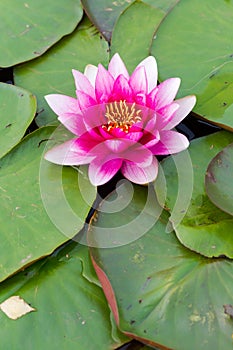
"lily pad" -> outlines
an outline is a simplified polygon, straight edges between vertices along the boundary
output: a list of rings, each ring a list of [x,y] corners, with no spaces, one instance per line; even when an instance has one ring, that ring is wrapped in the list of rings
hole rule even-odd
[[[217,257],[223,255],[233,259],[233,236],[231,233],[233,229],[233,217],[216,207],[209,199],[205,190],[205,178],[208,165],[213,158],[225,147],[229,144],[233,142],[233,134],[228,132],[221,131],[192,141],[188,150],[191,160],[192,170],[184,161],[183,166],[188,175],[193,170],[193,188],[191,198],[189,203],[185,202],[187,190],[182,181],[180,181],[179,174],[176,168],[176,160],[182,153],[166,159],[162,162],[163,170],[166,181],[167,192],[166,201],[166,206],[171,214],[171,220],[177,236],[181,243],[190,249],[209,257]],[[184,200],[185,205],[180,207],[180,212],[172,213],[178,196]],[[180,220],[175,220],[181,212]]]
[[[12,0],[2,0],[0,6],[0,33],[1,31],[0,44],[1,49],[0,56],[0,67],[9,67],[25,61],[33,59],[41,55],[64,36],[72,32],[80,21],[83,13],[80,1],[74,0],[59,0],[53,1],[39,0],[28,0],[24,2]]]
[[[92,22],[98,29],[107,40],[110,41],[113,28],[116,21],[120,14],[133,0],[123,0],[118,1],[108,0],[99,0],[98,2],[94,0],[81,0],[86,13]]]
[[[75,96],[75,91],[74,80],[72,76],[72,69],[83,71],[87,64],[97,64],[100,62],[107,64],[109,59],[107,42],[101,39],[97,31],[86,18],[72,35],[65,38],[40,58],[22,65],[15,67],[14,74],[15,83],[28,89],[36,95],[38,102],[38,114],[36,121],[39,126],[53,123],[58,118],[45,101],[44,96],[48,94],[57,93]]]
[[[71,168],[66,167],[62,168],[46,161],[43,158],[43,152],[47,141],[51,136],[54,130],[54,127],[47,127],[30,134],[9,153],[0,160],[0,198],[1,202],[0,223],[0,235],[1,239],[0,254],[0,280],[4,279],[31,262],[51,253],[55,248],[63,243],[76,234],[83,226],[91,205],[85,201],[82,195],[78,181],[77,171]],[[42,200],[46,195],[49,188],[53,188],[53,193],[48,193],[54,198],[49,200],[56,205],[57,213],[66,215],[70,212],[76,214],[76,222],[67,222],[66,228],[65,232],[57,228],[49,216]],[[84,187],[87,191],[89,187],[88,193],[89,201],[94,200],[96,195],[96,189],[83,177]],[[61,187],[66,199],[65,203],[56,199]],[[79,174],[79,178],[82,178],[82,174]]]
[[[84,6],[85,11],[90,19],[108,41],[110,42],[113,30],[116,23],[119,17],[127,8],[130,4],[135,3],[143,5],[143,2],[153,6],[159,10],[160,9],[166,12],[170,10],[179,0],[146,0],[142,2],[141,1],[127,0],[98,0],[98,2],[94,0],[82,0],[83,8]],[[140,24],[144,18],[141,12]],[[124,37],[124,41],[128,41],[126,37]],[[143,27],[140,25],[141,29]]]
[[[139,1],[131,4],[121,15],[117,21],[113,31],[111,43],[111,56],[116,52],[120,54],[126,64],[129,71],[132,71],[141,60],[148,56],[155,32],[164,17],[167,14],[159,8],[154,7]]]
[[[1,283],[0,301],[7,299],[12,295],[18,295],[35,307],[35,311],[29,314],[22,316],[19,320],[11,321],[4,313],[0,311],[1,328],[0,332],[2,349],[13,349],[22,348],[26,350],[46,348],[53,350],[57,349],[78,350],[99,348],[97,349],[112,349],[118,347],[128,339],[121,335],[121,339],[115,340],[112,336],[112,328],[110,320],[110,311],[104,295],[102,289],[95,284],[88,281],[82,274],[83,268],[83,264],[87,265],[91,265],[90,260],[85,252],[89,248],[70,243],[55,253],[50,257],[45,258],[29,267],[24,271]]]
[[[156,38],[153,42],[151,51],[158,60],[159,72],[159,80],[161,81],[171,77],[177,76],[182,79],[182,83],[179,96],[184,96],[188,94],[193,94],[197,95],[197,103],[194,110],[197,114],[215,123],[231,129],[233,128],[233,116],[232,112],[233,100],[232,88],[233,80],[233,43],[232,39],[233,33],[233,28],[231,24],[233,20],[233,3],[230,1],[221,1],[215,0],[211,1],[211,6],[209,0],[195,0],[191,1],[181,0],[172,10],[160,25],[156,34]]]
[[[109,248],[91,248],[91,253],[97,273],[120,330],[130,336],[140,340],[149,345],[164,348],[184,350],[213,350],[231,350],[232,346],[233,321],[224,311],[224,304],[232,304],[233,298],[231,291],[233,287],[233,262],[227,259],[214,259],[206,258],[189,250],[182,245],[173,232],[167,233],[166,229],[168,217],[167,213],[163,213],[159,220],[137,240],[121,247]],[[127,208],[117,213],[103,213],[108,207],[108,203],[103,202],[96,221],[92,221],[89,233],[90,236],[95,235],[95,229],[106,225],[106,219],[110,228],[116,226],[116,219],[120,231],[126,217],[133,212],[136,218],[141,213],[135,200],[139,201],[144,207],[147,189],[134,185],[134,197]],[[114,193],[107,200],[115,199]]]
[[[233,215],[233,154],[233,143],[221,150],[214,159],[212,159],[208,167],[205,181],[206,191],[209,198],[214,204],[222,210],[232,215]]]
[[[1,145],[0,152],[0,158],[3,156],[20,141],[24,134],[27,128],[32,121],[36,112],[36,101],[35,97],[29,92],[21,88],[13,86],[8,84],[0,83],[0,113],[1,117],[0,128],[0,141]]]

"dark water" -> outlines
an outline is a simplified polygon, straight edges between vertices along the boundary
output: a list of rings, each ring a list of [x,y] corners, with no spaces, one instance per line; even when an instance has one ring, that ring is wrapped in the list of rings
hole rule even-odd
[[[0,82],[4,82],[6,83],[13,84],[13,69],[9,68],[8,69],[0,68]]]

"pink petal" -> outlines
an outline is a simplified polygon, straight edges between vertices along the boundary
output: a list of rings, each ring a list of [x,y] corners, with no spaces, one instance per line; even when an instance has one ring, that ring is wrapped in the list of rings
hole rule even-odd
[[[180,78],[171,78],[166,80],[157,86],[156,91],[157,91],[154,97],[154,102],[153,100],[154,106],[151,108],[158,110],[171,103],[172,103],[176,95],[179,88],[181,82]],[[153,89],[151,93],[153,94]]]
[[[60,117],[61,116],[68,113],[75,114],[79,114],[80,110],[79,105],[77,99],[74,98],[69,96],[58,94],[52,94],[44,96],[44,97],[52,110]]]
[[[159,134],[158,130],[154,130],[153,133],[149,132],[144,132],[143,136],[140,140],[140,143],[146,147],[146,148],[150,148],[159,142],[160,138],[160,134]]]
[[[72,71],[74,78],[77,91],[78,90],[79,90],[83,91],[89,95],[94,99],[96,98],[95,95],[95,91],[89,80],[85,75],[78,71],[73,69]]]
[[[45,98],[47,102],[54,112],[58,115],[58,119],[61,123],[65,125],[65,127],[73,133],[78,136],[84,132],[85,131],[85,127],[82,120],[82,116],[78,103],[77,99],[68,96],[56,94],[53,94],[45,96]]]
[[[99,128],[92,128],[94,129],[90,129],[89,128],[88,133],[91,137],[92,138],[96,141],[101,142],[103,141],[103,137],[99,131]]]
[[[169,105],[167,105],[161,109],[157,112],[157,118],[156,125],[157,129],[161,130],[161,129],[165,128],[166,125],[172,121],[175,115],[175,112],[179,109],[179,105],[175,101]]]
[[[163,129],[166,130],[172,129],[173,128],[177,125],[190,113],[194,106],[196,102],[196,98],[194,95],[190,95],[180,99],[175,100],[175,102],[179,107],[172,118]]]
[[[89,156],[93,156],[93,154],[96,155],[96,147],[98,150],[99,144],[100,146],[103,142],[103,138],[99,137],[98,138],[98,134],[96,134],[94,130],[92,130],[83,134],[77,139],[76,140],[74,144],[73,142],[72,150],[76,150],[77,149],[81,152],[85,153]]]
[[[155,59],[153,56],[149,56],[143,60],[136,68],[143,66],[145,69],[146,78],[147,78],[148,89],[147,93],[150,93],[157,85],[158,73],[157,68],[157,64]]]
[[[155,101],[155,97],[158,91],[157,87],[156,87],[147,95],[146,100],[146,105],[147,107],[152,109],[155,110],[156,108]]]
[[[54,147],[47,152],[46,153],[44,158],[49,161],[56,164],[65,165],[76,165],[87,164],[94,158],[87,155],[86,152],[81,149],[76,145],[76,140],[78,139],[72,139],[60,145]]]
[[[156,179],[158,172],[158,162],[157,160],[154,156],[152,162],[149,166],[141,168],[138,164],[131,162],[129,162],[125,161],[122,166],[121,169],[122,174],[129,180],[132,182],[139,184],[145,184],[153,181]]]
[[[103,126],[102,125],[106,124],[107,121],[105,115],[105,106],[103,105],[97,105],[89,107],[86,111],[85,109],[84,122],[87,130],[89,130],[98,127],[98,128]]]
[[[105,141],[106,146],[108,147],[111,152],[119,154],[124,151],[133,144],[130,143],[130,144],[124,139],[109,139]]]
[[[115,137],[115,135],[112,135],[111,131],[107,131],[107,129],[102,127],[99,127],[99,132],[103,137],[103,138],[107,139],[111,139]],[[119,136],[118,136],[116,137],[121,137]]]
[[[128,102],[133,102],[133,95],[132,90],[127,79],[122,75],[119,75],[117,79],[116,79],[114,83],[113,90],[110,100],[110,101],[114,102],[115,101],[125,100]]]
[[[157,126],[156,128],[157,122],[157,117],[156,113],[152,113],[154,114],[152,115],[151,119],[149,119],[144,128],[144,132],[146,132],[153,133],[155,129],[156,130],[157,130]]]
[[[118,53],[115,53],[110,62],[108,67],[108,71],[110,72],[114,79],[116,79],[119,75],[123,75],[126,79],[129,79],[129,75],[124,63]]]
[[[74,134],[78,136],[82,135],[86,130],[85,124],[83,122],[83,117],[80,113],[80,115],[74,114],[65,114],[57,119],[70,131]]]
[[[121,157],[125,160],[127,160],[134,163],[140,164],[141,167],[145,167],[149,166],[152,162],[153,158],[151,151],[142,145],[138,143],[135,144],[127,149],[123,152],[122,151]],[[129,139],[128,142],[130,141]]]
[[[89,155],[97,158],[104,159],[105,162],[117,158],[134,162],[138,163],[141,167],[145,167],[151,164],[153,156],[150,150],[143,146],[139,143],[134,143],[136,142],[126,139],[109,139],[95,145],[90,151]],[[84,144],[85,149],[87,149],[89,145]]]
[[[95,84],[97,72],[98,70],[96,66],[89,64],[85,67],[84,74],[88,79],[93,87],[95,87]]]
[[[110,94],[111,94],[114,82],[114,80],[110,73],[100,64],[99,63],[95,86],[96,97],[99,102],[107,102]]]
[[[131,87],[133,90],[134,94],[145,93],[146,95],[147,91],[147,79],[146,75],[145,68],[144,66],[140,66],[135,69],[131,77],[130,78],[129,83]]]
[[[137,131],[139,132],[128,132],[125,137],[126,138],[135,142],[139,141],[143,135],[143,132],[141,131]]]
[[[163,155],[177,153],[184,150],[189,146],[189,142],[187,138],[183,135],[175,131],[167,130],[169,131],[161,131],[160,134],[160,141],[154,146],[150,148],[150,151],[155,155]]]
[[[91,96],[84,92],[80,90],[76,90],[76,94],[78,99],[79,106],[82,112],[83,111],[87,109],[92,106],[97,104],[96,100],[91,97]]]
[[[151,152],[149,151],[145,148],[141,147],[141,145],[136,143],[134,140],[123,138],[117,138],[119,139],[114,138],[116,139],[109,139],[105,141],[104,142],[111,152],[119,154],[119,158],[125,158],[130,160],[141,158],[142,162],[146,162],[147,165],[147,161],[148,157],[151,157]]]
[[[120,159],[112,159],[108,161],[104,161],[104,159],[100,158],[96,158],[90,163],[89,168],[89,178],[91,182],[94,186],[99,186],[104,184],[110,180],[117,172],[120,168],[122,164],[122,160]]]

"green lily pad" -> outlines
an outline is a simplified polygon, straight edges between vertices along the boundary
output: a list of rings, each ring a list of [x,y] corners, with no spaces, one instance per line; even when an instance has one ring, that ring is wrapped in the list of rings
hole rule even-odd
[[[233,153],[233,143],[232,143],[217,154],[217,156],[212,159],[208,167],[205,181],[206,191],[209,198],[214,204],[222,210],[232,215],[233,215]]]
[[[47,258],[41,260],[9,279],[1,283],[0,302],[14,295],[19,296],[36,309],[35,312],[28,314],[13,322],[0,310],[1,329],[0,332],[2,349],[18,349],[20,343],[20,347],[26,350],[37,349],[49,349],[53,350],[57,349],[78,350],[99,348],[97,349],[113,349],[125,342],[127,338],[124,336],[117,340],[113,339],[112,334],[112,328],[110,320],[110,311],[103,292],[101,288],[95,284],[90,282],[84,277],[82,273],[84,265],[90,265],[89,271],[91,268],[91,263],[87,253],[88,247],[70,243]],[[96,277],[92,267],[92,272],[93,278]]]
[[[183,181],[176,167],[176,159],[182,157],[182,153],[166,159],[162,162],[163,170],[166,181],[167,190],[166,201],[166,206],[171,214],[171,220],[177,236],[181,243],[190,249],[209,257],[217,257],[223,255],[233,259],[233,236],[231,233],[233,229],[233,217],[216,207],[209,199],[205,190],[205,177],[208,165],[213,158],[225,147],[229,144],[233,142],[233,134],[228,132],[220,132],[204,137],[192,141],[188,151],[190,156],[192,168],[185,162],[178,163],[184,170]],[[193,171],[193,181],[192,185],[190,201],[186,201],[187,188],[185,178],[185,171],[189,177],[190,171]],[[180,198],[181,206],[179,207],[180,211],[173,212],[177,198]],[[182,197],[183,199],[183,208],[182,205]]]
[[[72,32],[80,21],[83,13],[80,1],[74,0],[63,0],[49,1],[43,0],[39,1],[33,0],[28,0],[25,2],[10,0],[2,0],[0,6],[0,30],[1,34],[0,41],[0,67],[8,67],[29,60],[33,59],[41,55],[64,36]]]
[[[32,121],[36,112],[36,101],[35,97],[29,92],[21,88],[13,86],[8,84],[0,83],[0,114],[1,118],[0,131],[0,141],[1,145],[0,150],[0,158],[3,156],[20,141],[24,134],[27,128]]]
[[[137,240],[128,244],[112,248],[91,248],[91,252],[97,273],[120,330],[128,335],[140,340],[149,345],[172,349],[187,350],[213,350],[232,350],[233,320],[224,311],[224,305],[233,303],[233,297],[231,291],[233,287],[233,262],[227,259],[214,259],[206,258],[189,250],[181,245],[174,232],[167,233],[166,229],[168,217],[167,213],[163,213],[159,220],[156,220],[152,228],[148,230]],[[133,213],[136,218],[141,214],[141,207],[146,205],[146,196],[148,189],[144,187],[134,186],[134,195],[127,208],[114,213],[107,213],[109,206],[109,201],[115,199],[115,194],[110,195],[107,201],[102,203],[101,210],[90,228],[89,237],[95,236],[99,229],[108,225],[109,230],[118,226],[120,234],[121,226],[125,224],[125,218]],[[152,208],[156,210],[156,202]]]
[[[83,71],[87,64],[97,64],[101,62],[106,65],[110,57],[107,52],[108,48],[107,42],[99,38],[99,34],[86,18],[73,34],[65,38],[40,58],[22,65],[15,67],[14,74],[15,83],[28,89],[36,95],[38,102],[38,116],[36,119],[37,124],[40,126],[54,122],[58,118],[45,101],[44,96],[48,94],[57,93],[75,96],[75,88],[71,70],[75,69]]]
[[[59,167],[43,159],[43,152],[48,139],[50,138],[54,130],[54,127],[47,127],[30,134],[9,153],[0,160],[0,198],[1,202],[0,223],[0,236],[1,240],[0,253],[0,280],[4,279],[31,262],[51,253],[55,248],[63,243],[80,231],[84,224],[86,218],[91,206],[89,203],[95,199],[96,194],[96,190],[89,182],[87,178],[73,169],[68,167]],[[71,222],[67,222],[65,231],[56,224],[55,218],[51,216],[48,203],[56,204],[52,212],[56,211],[60,216],[62,212],[64,217],[76,217]],[[83,190],[88,191],[88,204],[83,197],[79,181],[80,177],[82,181]],[[62,201],[57,197],[62,190],[66,201]],[[49,191],[50,187],[54,192]],[[47,196],[50,196],[48,201]]]
[[[174,6],[178,4],[180,0],[146,0],[142,1],[150,5],[158,8],[166,12],[167,12],[171,11]]]
[[[135,3],[142,5],[141,8],[143,8],[143,2],[162,10],[167,12],[180,0],[146,0],[142,2],[141,1],[127,0],[98,0],[98,2],[94,0],[82,0],[83,8],[84,6],[85,11],[92,22],[99,30],[110,43],[113,29],[119,17],[127,8],[130,4]],[[144,21],[144,17],[141,12],[140,25],[142,20]],[[124,41],[127,41],[127,37],[124,37]],[[142,28],[141,24],[140,28]]]
[[[233,43],[232,39],[233,33],[233,28],[231,24],[233,20],[233,3],[230,1],[223,1],[213,0],[211,3],[207,0],[195,0],[191,1],[181,0],[172,10],[161,24],[156,34],[156,38],[153,42],[151,51],[158,60],[159,72],[159,78],[161,81],[174,76],[182,77],[182,84],[178,96],[183,96],[191,94],[197,95],[197,103],[194,109],[194,112],[215,123],[231,129],[233,128],[233,116],[232,112],[233,100],[232,88],[233,80]]]
[[[113,28],[116,21],[120,14],[133,0],[114,1],[110,0],[99,0],[98,2],[94,0],[81,0],[85,11],[91,21],[98,29],[107,40],[110,41]]]
[[[117,21],[112,34],[111,47],[111,56],[116,52],[120,54],[126,64],[129,71],[132,71],[141,60],[148,56],[155,32],[164,17],[167,14],[159,8],[156,8],[142,2],[134,2],[123,12]]]

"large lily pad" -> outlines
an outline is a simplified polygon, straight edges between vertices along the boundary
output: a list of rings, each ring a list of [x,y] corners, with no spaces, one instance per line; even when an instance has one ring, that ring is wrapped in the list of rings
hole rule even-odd
[[[165,12],[158,8],[156,8],[142,2],[134,2],[124,11],[117,21],[112,35],[111,46],[111,52],[112,56],[116,51],[120,54],[126,64],[129,71],[132,71],[140,61],[149,55],[149,51],[155,32],[161,21],[165,15]]]
[[[233,320],[224,313],[224,304],[233,304],[233,297],[231,291],[233,287],[233,279],[231,278],[233,270],[233,262],[226,259],[214,259],[206,258],[189,250],[181,245],[173,232],[166,233],[167,216],[164,212],[160,219],[156,221],[153,227],[137,240],[121,247],[109,248],[91,248],[92,255],[97,273],[121,331],[148,344],[165,348],[184,350],[213,350],[228,350],[232,349]],[[134,185],[134,196],[128,207],[117,213],[107,213],[109,200],[114,199],[115,195],[111,195],[107,202],[102,204],[97,220],[92,222],[89,234],[91,236],[95,235],[96,227],[115,227],[117,222],[120,232],[126,216],[130,216],[133,211],[136,218],[141,212],[138,206],[145,206],[147,189]]]
[[[1,34],[0,41],[0,67],[7,67],[32,59],[41,55],[64,36],[72,32],[80,21],[83,13],[80,1],[76,0],[55,0],[50,1],[42,0],[28,0],[26,2],[11,0],[2,0],[0,4],[0,30]]]
[[[8,84],[0,83],[0,141],[1,145],[0,150],[0,158],[3,156],[20,141],[24,134],[27,128],[33,119],[36,111],[36,101],[35,97],[29,92],[21,88],[16,87]]]
[[[36,311],[22,317],[14,322],[0,311],[1,328],[0,332],[2,349],[15,349],[22,348],[26,350],[37,349],[49,349],[53,350],[58,349],[76,350],[91,349],[113,349],[120,345],[127,340],[125,336],[117,339],[113,339],[112,334],[112,328],[110,320],[110,311],[104,295],[101,288],[95,284],[90,282],[84,277],[82,273],[84,265],[90,265],[89,271],[91,268],[91,263],[86,252],[88,247],[82,246],[75,246],[71,243],[63,248],[55,254],[36,263],[24,271],[5,281],[1,285],[0,300],[1,302],[13,295],[19,296],[34,307]],[[94,271],[92,270],[93,279],[94,277]]]
[[[233,5],[232,1],[221,1],[215,0],[211,1],[205,0],[193,0],[191,1],[181,0],[168,15],[160,26],[156,34],[157,38],[153,41],[152,52],[158,60],[159,70],[159,79],[164,80],[170,77],[177,76],[182,77],[182,84],[179,95],[197,94],[197,103],[194,109],[195,112],[205,118],[217,124],[220,124],[227,128],[233,128],[233,116],[232,112],[233,100],[232,88],[233,80],[233,43],[232,39],[233,33],[233,28],[231,24],[233,20]]]
[[[209,199],[205,190],[205,177],[208,165],[212,158],[216,156],[222,149],[233,141],[233,134],[228,132],[220,132],[192,141],[188,151],[191,159],[192,170],[185,162],[181,165],[188,175],[191,169],[193,172],[193,188],[189,204],[185,202],[187,190],[183,183],[179,177],[179,173],[176,168],[176,160],[181,154],[175,155],[166,159],[162,162],[164,174],[166,179],[167,193],[166,205],[171,214],[171,220],[177,236],[181,243],[187,247],[208,257],[216,257],[224,255],[233,259],[233,217],[216,207]],[[183,195],[183,207],[180,205],[180,212],[174,213],[173,212],[177,198],[182,198]]]
[[[47,53],[40,58],[17,67],[14,70],[15,83],[28,89],[36,95],[38,102],[38,116],[36,119],[37,124],[41,126],[55,121],[57,117],[47,104],[44,98],[45,94],[58,93],[75,96],[75,91],[74,80],[72,76],[71,70],[75,69],[83,71],[87,64],[97,64],[100,62],[107,64],[109,56],[107,52],[108,47],[106,42],[99,37],[99,34],[86,18],[73,34],[62,40]]]
[[[226,147],[220,152],[217,155],[210,163],[207,170],[205,183],[208,196],[213,203],[222,210],[232,215],[233,215],[233,153],[233,144]]]
[[[4,279],[22,267],[39,258],[50,253],[58,246],[73,236],[82,228],[86,217],[90,209],[90,204],[86,202],[82,195],[78,182],[77,171],[71,168],[66,167],[62,168],[53,164],[43,160],[43,153],[46,142],[50,137],[54,129],[52,126],[46,128],[42,128],[28,136],[0,161],[0,198],[1,202],[0,223],[0,235],[1,239],[0,252],[0,280]],[[66,225],[67,231],[63,231],[57,228],[48,215],[44,206],[41,196],[46,197],[48,188],[53,188],[53,193],[49,193],[52,203],[56,203],[55,207],[60,216],[61,211],[66,216],[68,212],[76,213],[76,225],[74,225],[74,220]],[[94,187],[86,183],[88,180],[84,177],[83,179],[86,191],[89,188],[88,194],[90,202],[95,199],[96,192]],[[66,202],[56,200],[57,193],[62,190],[66,196]],[[40,180],[41,186],[39,182],[39,175],[41,167]],[[81,173],[78,177],[82,177]]]

